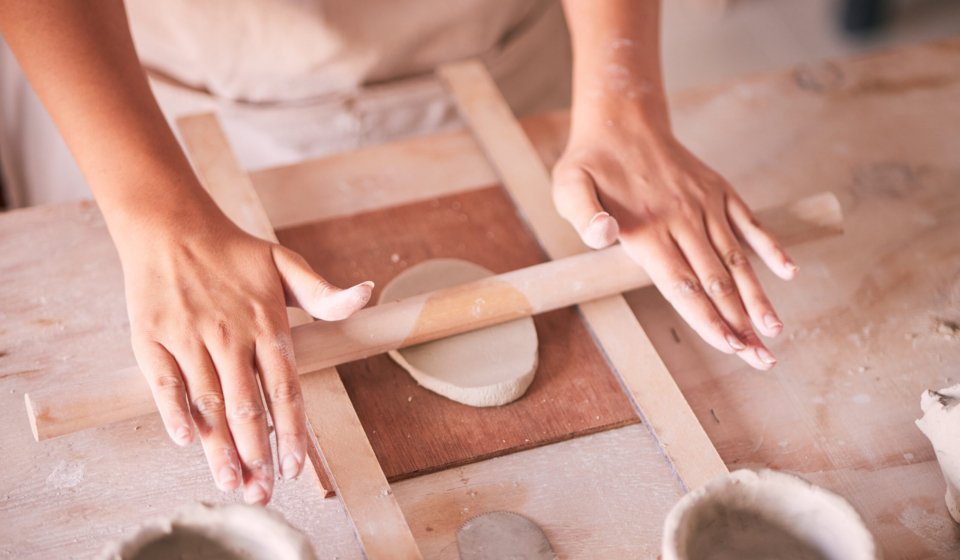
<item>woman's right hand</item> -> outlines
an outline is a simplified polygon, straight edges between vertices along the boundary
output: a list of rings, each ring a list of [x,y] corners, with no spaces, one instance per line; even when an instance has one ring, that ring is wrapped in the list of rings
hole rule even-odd
[[[242,486],[245,502],[265,504],[271,497],[275,477],[264,400],[275,426],[279,471],[286,480],[297,476],[303,467],[307,446],[307,428],[285,305],[298,305],[320,320],[345,319],[368,303],[373,283],[362,283],[344,291],[329,284],[293,251],[246,234],[214,208],[191,219],[181,216],[168,225],[161,220],[125,229],[118,244],[123,268],[133,347],[138,364],[146,376],[168,434],[178,445],[189,445],[198,433],[216,485],[225,492]]]
[[[288,479],[301,472],[306,450],[306,427],[285,305],[298,305],[320,320],[343,319],[368,303],[373,285],[364,283],[344,291],[329,285],[296,253],[246,234],[227,219],[202,189],[153,96],[134,47],[122,0],[97,2],[0,2],[0,31],[56,123],[97,200],[122,261],[135,356],[148,381],[165,425],[174,442],[186,446],[198,433],[218,487],[228,491],[242,485],[246,502],[266,503],[272,494],[274,472],[261,387],[275,426],[281,474]]]

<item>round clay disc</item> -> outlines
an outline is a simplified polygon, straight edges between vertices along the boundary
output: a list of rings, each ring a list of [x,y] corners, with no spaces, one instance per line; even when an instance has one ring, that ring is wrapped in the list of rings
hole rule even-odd
[[[390,357],[408,372],[421,386],[450,399],[467,405],[479,407],[504,405],[522,397],[532,381],[538,364],[538,341],[533,319],[528,317],[390,352]],[[491,271],[468,261],[457,259],[433,259],[418,264],[404,271],[388,283],[381,292],[379,303],[392,302],[431,291],[461,284],[494,275]]]

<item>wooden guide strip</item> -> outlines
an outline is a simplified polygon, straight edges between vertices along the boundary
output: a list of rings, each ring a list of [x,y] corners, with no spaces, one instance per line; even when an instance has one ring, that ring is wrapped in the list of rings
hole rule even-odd
[[[616,295],[580,305],[581,313],[633,401],[638,412],[650,428],[685,488],[693,489],[729,471],[622,295]],[[587,250],[572,227],[555,212],[550,191],[552,182],[548,171],[481,61],[471,60],[440,67],[437,72],[455,98],[461,113],[499,174],[507,190],[514,199],[550,258],[557,259],[583,252]]]
[[[341,378],[333,367],[302,378],[301,383],[305,397],[306,412],[311,421],[311,426],[323,452],[322,457],[331,474],[335,489],[353,524],[365,556],[369,560],[417,560],[422,556],[367,438],[344,437],[344,434],[364,434],[363,428],[350,400],[341,396],[345,394]]]
[[[365,308],[347,320],[336,322],[315,321],[293,328],[293,343],[300,373],[305,373],[353,361],[391,350],[530,315],[544,312],[650,285],[649,277],[617,245],[600,251],[591,251],[509,272],[477,282],[428,293],[401,301]],[[155,412],[150,391],[136,366],[125,369],[92,373],[77,380],[28,392],[26,397],[29,420],[38,441]],[[830,193],[822,193],[786,205],[757,212],[758,217],[787,245],[818,239],[842,232],[842,216],[837,198]],[[475,313],[475,302],[481,296],[485,303],[481,313]],[[104,395],[103,386],[112,387],[109,395]]]
[[[320,452],[308,451],[308,458],[325,491],[335,488],[353,524],[360,544],[367,558],[375,560],[392,558],[415,559],[421,558],[418,547],[376,458],[336,369],[331,367],[308,373],[301,377],[307,419],[316,439],[309,438],[312,445],[319,444]],[[247,174],[239,165],[215,116],[210,113],[178,119],[178,127],[202,183],[226,215],[249,234],[277,243],[277,237]],[[313,322],[312,317],[300,309],[287,309],[291,326]],[[328,469],[334,485],[324,478]],[[324,463],[315,465],[318,458]]]

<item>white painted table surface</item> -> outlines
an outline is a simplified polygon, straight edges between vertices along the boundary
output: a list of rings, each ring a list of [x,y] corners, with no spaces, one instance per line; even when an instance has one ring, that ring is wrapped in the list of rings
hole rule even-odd
[[[730,179],[753,205],[771,205],[823,190],[834,190],[845,204],[847,235],[792,250],[802,272],[792,284],[782,284],[764,271],[760,276],[787,324],[783,336],[771,343],[781,362],[772,373],[758,373],[700,343],[652,289],[629,294],[631,304],[729,467],[766,466],[796,473],[846,496],[862,513],[890,559],[960,558],[960,530],[950,521],[942,500],[943,486],[931,447],[915,427],[921,390],[960,382],[960,339],[936,333],[936,322],[960,319],[960,39],[745,80],[678,95],[673,101],[675,127],[691,148]],[[155,416],[37,444],[32,440],[22,404],[23,391],[67,376],[82,364],[114,369],[131,363],[118,262],[96,208],[88,202],[16,211],[0,216],[0,524],[0,558],[87,558],[138,523],[193,501],[229,501],[212,487],[199,448],[178,449],[167,441]],[[656,558],[661,520],[681,492],[644,426],[631,426],[397,483],[393,488],[426,558],[456,558],[455,528],[469,516],[492,509],[518,510],[541,523],[560,555],[571,558]],[[273,223],[280,227],[495,183],[495,177],[470,137],[459,131],[252,174]],[[309,534],[322,557],[361,557],[341,506],[302,481],[279,484],[273,506]],[[524,124],[546,160],[554,160],[562,146],[567,117],[561,114],[528,118]]]

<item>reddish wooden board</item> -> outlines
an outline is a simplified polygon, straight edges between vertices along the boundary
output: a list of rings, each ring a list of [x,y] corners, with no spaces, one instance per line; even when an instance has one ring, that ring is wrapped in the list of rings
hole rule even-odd
[[[337,367],[388,480],[398,480],[640,421],[575,309],[567,308],[535,317],[540,344],[538,373],[527,393],[520,400],[502,407],[477,409],[456,403],[421,388],[385,354]],[[277,231],[281,243],[301,253],[321,274],[342,287],[370,279],[378,284],[375,300],[381,287],[406,268],[427,259],[451,257],[470,260],[497,273],[533,265],[545,258],[502,188],[497,186]]]

